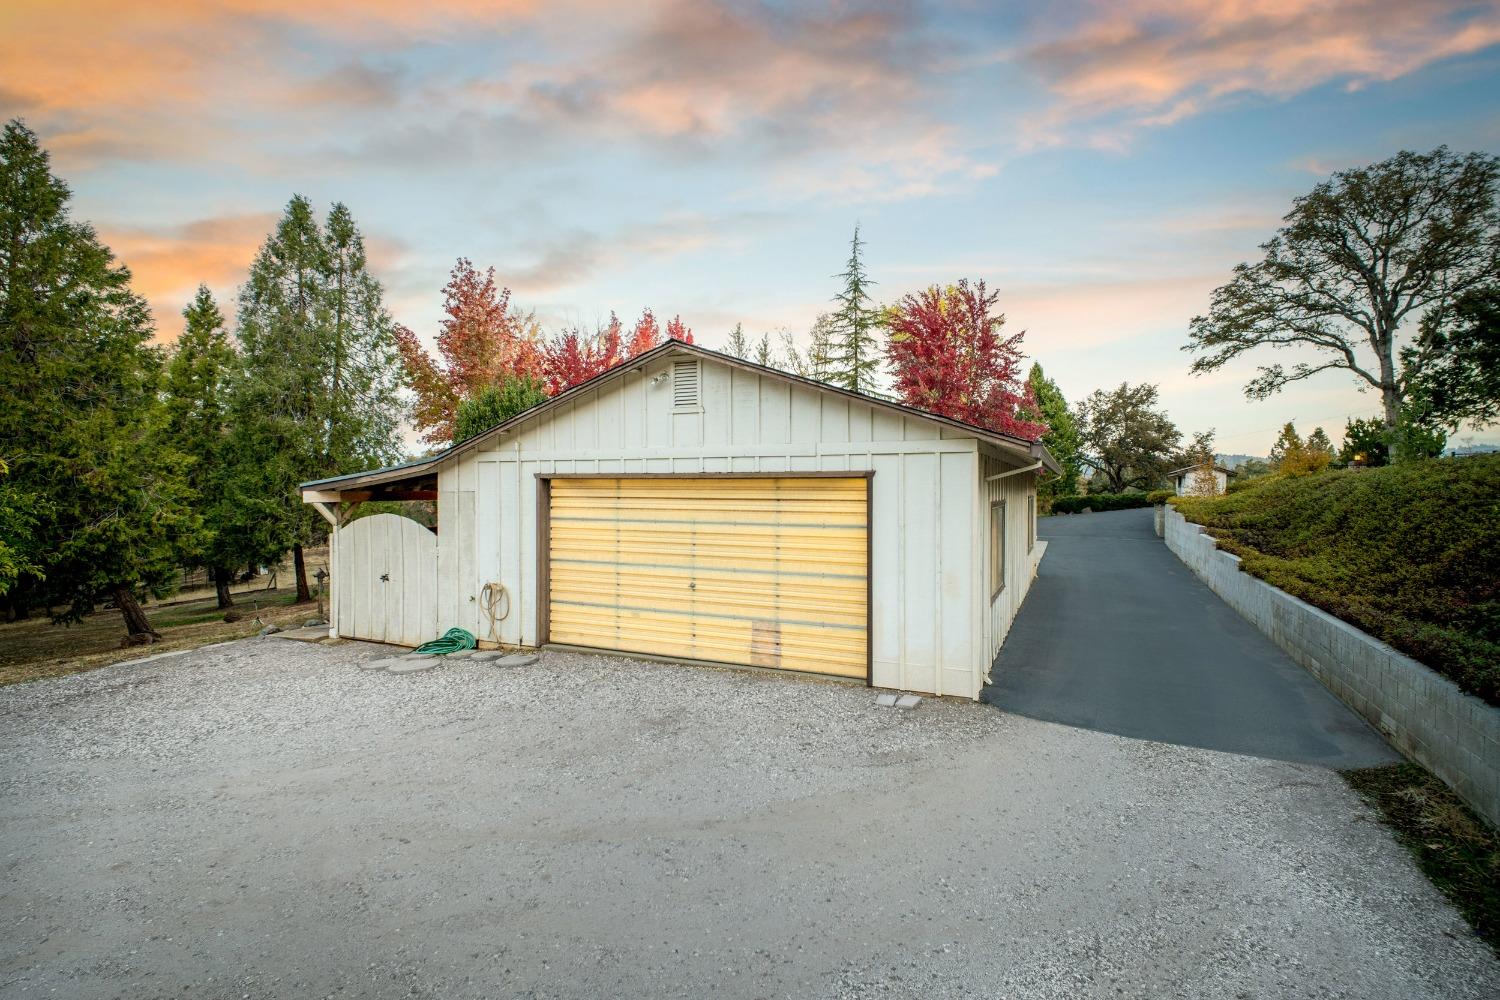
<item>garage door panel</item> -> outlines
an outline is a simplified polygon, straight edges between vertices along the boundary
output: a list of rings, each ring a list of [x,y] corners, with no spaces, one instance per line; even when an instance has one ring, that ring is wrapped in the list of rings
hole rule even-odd
[[[612,620],[614,628],[602,633],[591,608],[577,607],[559,610],[553,625],[553,641],[572,645],[793,670],[863,678],[867,672],[863,629],[858,627],[845,630],[781,624],[778,629],[757,628],[752,622],[685,617],[638,610],[625,610]]]
[[[868,587],[867,484],[863,478],[560,479],[551,482],[549,627],[551,641],[575,645],[859,677],[866,676]]]
[[[671,608],[674,612],[787,620],[812,620],[864,628],[865,619],[865,588],[862,581],[838,581],[832,585],[815,581],[780,582],[772,591],[746,585],[743,579],[715,579],[684,574],[612,573],[605,569],[579,571],[556,567],[553,573],[554,592],[566,595],[565,601],[614,607],[643,605]]]

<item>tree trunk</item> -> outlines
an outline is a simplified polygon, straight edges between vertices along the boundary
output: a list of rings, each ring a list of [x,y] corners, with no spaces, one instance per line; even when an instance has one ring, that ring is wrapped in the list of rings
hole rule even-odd
[[[150,625],[144,612],[128,585],[118,584],[113,589],[114,599],[125,620],[128,636],[126,641],[128,645],[142,645],[161,640],[161,636]]]
[[[313,599],[309,588],[302,545],[298,543],[293,545],[293,550],[296,584],[296,603],[309,603]]]
[[[1384,410],[1384,423],[1387,431],[1395,431],[1400,419],[1401,399],[1398,389],[1389,383],[1382,387],[1382,399]]]
[[[226,610],[234,605],[230,591],[230,584],[233,572],[227,568],[215,567],[212,571],[217,597],[217,608]]]

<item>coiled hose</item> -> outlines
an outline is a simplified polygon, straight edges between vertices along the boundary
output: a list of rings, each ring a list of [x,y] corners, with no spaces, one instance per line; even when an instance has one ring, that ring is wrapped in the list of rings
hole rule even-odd
[[[444,655],[478,647],[476,637],[465,629],[455,627],[449,629],[439,638],[423,644],[413,651],[418,654],[431,655]]]

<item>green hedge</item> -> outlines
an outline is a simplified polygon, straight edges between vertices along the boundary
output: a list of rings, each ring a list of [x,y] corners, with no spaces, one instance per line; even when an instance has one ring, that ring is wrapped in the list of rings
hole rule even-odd
[[[1151,491],[1145,495],[1148,502],[1153,505],[1160,505],[1166,503],[1177,495],[1175,490],[1168,489]]]
[[[1145,507],[1151,505],[1145,493],[1122,493],[1120,494],[1097,494],[1078,496],[1059,497],[1054,499],[1052,505],[1052,514],[1070,514],[1082,512],[1086,508],[1094,512]]]
[[[1489,702],[1500,706],[1500,453],[1453,459],[1439,459],[1378,468],[1334,471],[1298,478],[1268,477],[1241,492],[1217,498],[1181,497],[1173,505],[1188,519],[1204,525],[1224,549],[1242,557],[1241,568],[1391,644]]]

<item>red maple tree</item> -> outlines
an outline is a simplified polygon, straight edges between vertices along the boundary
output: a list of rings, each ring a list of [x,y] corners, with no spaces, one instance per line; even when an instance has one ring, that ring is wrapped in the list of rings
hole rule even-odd
[[[985,283],[962,280],[946,289],[936,286],[903,297],[886,315],[889,334],[886,351],[898,393],[906,404],[946,417],[1018,437],[1036,439],[1046,433],[1046,424],[1026,419],[1022,414],[1039,412],[1031,387],[1022,378],[1021,366],[1025,356],[1019,348],[1025,332],[1002,338],[1003,315],[993,312],[999,294],[987,292]]]
[[[563,331],[549,340],[544,351],[544,382],[548,393],[553,395],[602,373],[625,359],[622,349],[622,324],[612,311],[608,325],[593,333],[588,333],[577,327]]]
[[[543,362],[544,380],[548,392],[554,395],[599,374],[632,357],[658,346],[669,338],[693,344],[692,331],[676,316],[669,322],[664,335],[652,311],[647,308],[626,339],[621,321],[612,311],[608,325],[591,334],[577,328],[568,329],[550,339],[546,345]]]
[[[396,325],[395,336],[416,400],[414,419],[425,441],[435,444],[446,443],[452,439],[457,403],[487,386],[498,384],[507,376],[543,379],[543,348],[534,314],[513,310],[509,290],[496,286],[493,267],[480,273],[467,258],[458,259],[443,290],[445,315],[435,341],[441,364],[425,351],[415,333],[405,326]]]

